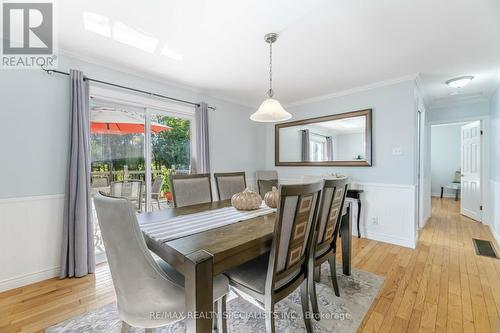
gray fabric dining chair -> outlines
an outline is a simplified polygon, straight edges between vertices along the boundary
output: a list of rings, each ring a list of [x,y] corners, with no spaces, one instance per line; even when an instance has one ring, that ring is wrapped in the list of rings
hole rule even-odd
[[[211,187],[211,179],[210,174],[171,174],[170,179],[174,203],[175,207],[181,207],[205,203],[213,202]]]
[[[184,277],[167,263],[160,259],[156,262],[148,249],[137,221],[136,213],[132,205],[127,199],[111,197],[98,192],[94,199],[99,224],[117,298],[118,313],[122,322],[122,332],[128,332],[130,327],[145,328],[149,332],[155,332],[152,329],[170,324],[182,318],[175,317],[175,313],[185,312],[185,300]],[[227,278],[222,275],[214,277],[214,301],[219,302],[224,306],[226,295],[229,291]],[[220,312],[217,316],[222,333],[226,331]],[[172,316],[164,315],[152,318],[151,313],[173,314]],[[214,309],[225,308],[217,303]]]
[[[323,189],[314,238],[314,254],[309,257],[308,271],[309,275],[308,284],[309,293],[311,300],[312,308],[315,319],[320,320],[320,315],[318,305],[315,282],[320,280],[320,267],[327,260],[329,264],[332,283],[336,297],[340,295],[337,279],[336,266],[336,244],[340,229],[340,225],[342,213],[349,184],[347,178],[325,180]]]
[[[277,302],[286,297],[300,286],[300,291],[304,321],[308,333],[312,332],[309,313],[308,284],[308,258],[313,247],[312,238],[314,231],[321,191],[323,186],[322,182],[299,185],[280,185],[280,200],[277,210],[272,244],[270,253],[265,254],[235,268],[231,269],[224,273],[229,279],[229,283],[237,293],[241,292],[254,298],[266,312],[266,333],[275,333],[274,312],[274,306]]]
[[[262,198],[264,198],[265,194],[270,191],[271,191],[273,186],[277,188],[279,184],[278,181],[278,175],[277,171],[273,170],[269,170],[265,171],[257,171],[256,174],[256,180],[258,188],[258,191]]]
[[[234,194],[244,191],[246,187],[246,183],[245,172],[231,172],[229,173],[214,173],[215,182],[219,200],[226,200],[231,199]]]
[[[156,176],[154,180],[152,185],[151,192],[151,198],[152,200],[156,200],[159,211],[161,208],[160,203],[161,189],[164,181],[163,176]],[[151,203],[151,207],[153,205],[152,201]]]

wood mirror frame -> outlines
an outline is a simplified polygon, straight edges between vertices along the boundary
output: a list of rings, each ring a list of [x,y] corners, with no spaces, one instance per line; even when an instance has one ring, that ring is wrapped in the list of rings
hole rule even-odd
[[[338,114],[307,119],[277,124],[275,126],[275,166],[372,166],[372,109],[367,109],[356,111]],[[366,116],[365,129],[365,154],[366,158],[364,160],[334,161],[308,161],[286,162],[281,162],[279,159],[279,151],[280,147],[279,130],[282,128],[310,124],[327,121],[349,118],[362,116]]]

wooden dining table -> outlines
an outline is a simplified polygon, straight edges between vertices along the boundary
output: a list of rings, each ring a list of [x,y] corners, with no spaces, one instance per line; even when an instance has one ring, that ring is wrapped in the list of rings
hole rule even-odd
[[[167,241],[158,241],[144,233],[147,245],[150,250],[183,274],[185,278],[186,332],[193,333],[201,333],[212,332],[213,294],[213,277],[263,254],[270,250],[274,231],[275,213],[265,215]],[[168,220],[178,216],[219,209],[230,206],[230,200],[225,200],[179,208],[166,209],[157,211],[138,214],[138,221],[141,226],[164,221],[168,224]],[[346,201],[341,222],[342,255],[343,273],[349,276],[351,271],[351,234],[350,203]]]

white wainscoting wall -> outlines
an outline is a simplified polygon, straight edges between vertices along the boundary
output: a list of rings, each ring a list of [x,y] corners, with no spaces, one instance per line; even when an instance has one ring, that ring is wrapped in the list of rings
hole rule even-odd
[[[351,182],[351,189],[363,189],[362,198],[362,207],[360,225],[361,236],[370,239],[398,245],[410,248],[416,248],[415,215],[416,189],[414,185],[377,183]],[[321,179],[321,177],[315,176],[304,176],[302,179],[280,178],[282,184],[302,182],[308,182]],[[357,238],[357,229],[355,215],[352,227],[352,232]],[[378,223],[373,223],[375,218]],[[357,211],[353,214],[357,215]]]
[[[62,224],[64,204],[64,195],[53,195],[0,199],[0,246],[2,255],[0,257],[0,292],[58,276],[59,272],[62,232]]]
[[[360,226],[362,237],[411,248],[415,248],[417,243],[415,228],[415,203],[416,189],[414,185],[409,185],[374,183],[352,183],[352,189],[363,189],[362,200],[362,208]],[[374,223],[374,219],[377,219],[377,224]],[[352,232],[356,231],[355,225]]]
[[[489,206],[488,217],[488,223],[491,231],[496,241],[499,248],[500,248],[500,182],[495,181],[490,179],[489,186],[489,193],[488,202]]]

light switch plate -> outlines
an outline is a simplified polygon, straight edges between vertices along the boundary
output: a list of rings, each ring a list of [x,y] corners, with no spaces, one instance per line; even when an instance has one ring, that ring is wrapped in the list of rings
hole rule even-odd
[[[393,147],[392,150],[392,155],[397,156],[402,155],[402,148],[400,147]]]

